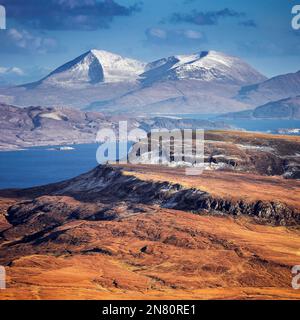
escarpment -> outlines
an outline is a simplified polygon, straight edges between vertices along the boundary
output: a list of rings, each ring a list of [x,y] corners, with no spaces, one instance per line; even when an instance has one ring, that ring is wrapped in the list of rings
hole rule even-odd
[[[93,170],[73,179],[45,187],[28,189],[23,192],[35,194],[35,199],[19,203],[9,208],[7,212],[7,220],[15,226],[29,221],[33,225],[32,219],[36,215],[41,219],[46,219],[44,223],[48,225],[53,223],[53,219],[61,223],[65,219],[85,219],[112,220],[119,217],[115,209],[125,203],[127,210],[123,215],[135,213],[129,207],[134,208],[140,205],[145,206],[156,205],[160,207],[190,212],[196,214],[215,215],[248,216],[253,218],[260,223],[267,223],[275,225],[296,225],[300,223],[300,215],[298,210],[279,200],[269,201],[262,200],[250,201],[242,199],[230,199],[213,195],[198,188],[193,188],[165,181],[157,181],[140,179],[133,174],[123,172],[123,168],[108,166],[99,166]],[[62,202],[63,197],[68,197],[73,200],[66,203]],[[46,218],[48,214],[52,215],[50,221]]]

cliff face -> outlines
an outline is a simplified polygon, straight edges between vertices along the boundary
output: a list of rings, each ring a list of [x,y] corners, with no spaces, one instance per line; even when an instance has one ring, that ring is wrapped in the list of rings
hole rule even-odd
[[[299,209],[284,203],[284,199],[264,200],[256,200],[232,199],[225,197],[213,195],[198,188],[185,186],[165,181],[157,181],[138,178],[135,174],[125,173],[121,167],[99,166],[93,170],[74,179],[52,185],[24,190],[22,194],[29,194],[34,199],[19,203],[9,208],[7,212],[7,221],[13,225],[22,226],[27,225],[34,229],[33,217],[37,213],[37,222],[41,218],[39,213],[43,212],[42,219],[48,220],[46,224],[49,228],[48,217],[52,223],[58,219],[57,224],[69,219],[78,219],[82,218],[90,220],[113,220],[119,217],[115,208],[122,204],[127,208],[125,216],[137,210],[138,206],[156,206],[190,212],[196,214],[227,215],[237,216],[244,215],[252,217],[260,223],[270,223],[276,225],[297,225],[300,221]],[[63,203],[63,197],[71,197],[75,201]],[[56,202],[56,196],[59,201]]]
[[[235,201],[213,196],[208,193],[195,188],[188,188],[184,187],[180,184],[173,184],[169,182],[164,182],[144,181],[130,175],[124,175],[121,169],[117,168],[100,166],[89,173],[78,178],[65,183],[60,186],[61,190],[53,192],[56,195],[69,195],[81,199],[86,199],[92,201],[104,199],[104,200],[123,201],[131,203],[140,203],[148,205],[156,204],[164,208],[169,208],[196,213],[197,214],[205,213],[210,214],[226,214],[235,216],[242,215],[248,215],[260,222],[271,223],[277,225],[295,225],[300,223],[300,212],[289,207],[279,201],[256,201],[248,203],[242,199],[239,201]]]

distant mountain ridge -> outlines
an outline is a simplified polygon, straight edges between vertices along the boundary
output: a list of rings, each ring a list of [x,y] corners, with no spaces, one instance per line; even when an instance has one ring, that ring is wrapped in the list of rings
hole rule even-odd
[[[241,111],[241,112],[230,113],[220,116],[220,118],[225,119],[283,119],[296,120],[300,120],[300,96],[296,96],[296,97],[284,99],[278,101],[270,102],[264,105],[258,107],[252,110]]]
[[[300,95],[300,71],[293,74],[282,75],[268,79],[241,59],[215,51],[204,51],[186,55],[176,55],[164,58],[148,63],[125,57],[103,50],[91,50],[61,66],[39,81],[21,86],[0,89],[0,102],[21,106],[34,105],[41,105],[49,107],[60,105],[73,107],[79,109],[100,111],[107,113],[114,113],[147,115],[192,113],[217,114],[247,110],[268,103]]]
[[[101,126],[111,126],[111,121],[101,113],[93,112],[84,112],[70,108],[51,108],[35,107],[19,108],[11,105],[7,105],[0,103],[0,150],[12,150],[27,147],[49,145],[58,145],[78,143],[92,143],[95,139],[96,134]]]
[[[22,148],[38,146],[76,144],[95,143],[97,134],[99,129],[108,128],[114,130],[118,130],[118,121],[123,120],[128,121],[128,129],[141,128],[148,132],[153,128],[157,129],[168,128],[169,130],[181,128],[182,129],[200,128],[207,129],[229,129],[230,127],[221,122],[214,122],[206,120],[196,120],[159,117],[150,118],[142,117],[137,119],[121,116],[106,116],[99,112],[88,112],[71,108],[56,107],[56,108],[38,106],[34,107],[19,108],[14,106],[0,103],[0,150],[14,150]]]
[[[267,80],[253,85],[247,86],[242,87],[236,98],[240,101],[249,104],[257,106],[273,101],[277,101],[283,99],[293,97],[300,95],[300,71],[296,72],[273,77]]]
[[[241,110],[250,106],[231,98],[239,92],[241,86],[250,85],[266,80],[264,76],[240,59],[215,51],[205,51],[187,55],[177,55],[161,59],[147,64],[143,62],[125,57],[102,50],[91,50],[61,66],[39,81],[22,86],[0,89],[0,102],[22,106],[33,105],[53,106],[60,105],[69,106],[81,109],[94,110],[112,113],[156,114],[163,113],[217,113]]]

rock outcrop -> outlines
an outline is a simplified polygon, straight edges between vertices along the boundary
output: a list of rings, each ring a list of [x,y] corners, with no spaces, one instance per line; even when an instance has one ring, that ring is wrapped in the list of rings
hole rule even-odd
[[[168,208],[200,214],[241,216],[245,215],[253,218],[260,223],[269,223],[275,225],[296,225],[300,223],[300,213],[296,210],[279,201],[261,201],[247,202],[242,199],[235,201],[213,196],[208,193],[195,188],[187,188],[179,184],[141,180],[133,175],[123,174],[122,169],[108,166],[99,166],[93,170],[76,178],[60,183],[47,186],[43,188],[35,188],[24,190],[24,194],[34,194],[37,199],[17,204],[9,209],[7,219],[12,225],[29,224],[32,228],[35,224],[32,220],[36,215],[39,219],[46,219],[46,225],[51,225],[48,220],[62,222],[61,220],[83,218],[105,220],[119,218],[116,209],[119,205],[125,205],[129,216],[137,205],[147,206],[157,205],[163,208]],[[64,204],[63,200],[56,201],[56,197],[66,197],[74,198],[80,204]],[[39,198],[45,194],[50,197],[49,204],[45,198]]]

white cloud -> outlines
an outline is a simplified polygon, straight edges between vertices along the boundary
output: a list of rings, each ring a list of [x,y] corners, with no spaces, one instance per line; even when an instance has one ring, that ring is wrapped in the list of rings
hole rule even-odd
[[[167,36],[167,31],[163,30],[164,29],[155,28],[151,28],[147,31],[149,31],[149,35],[162,39],[165,39]]]
[[[30,33],[29,31],[23,29],[19,30],[14,28],[8,30],[0,34],[1,50],[2,52],[17,53],[33,53],[31,52],[43,53],[52,52],[56,50],[58,46],[57,41],[53,38],[48,37],[44,37]]]
[[[25,73],[21,68],[15,67],[5,68],[7,67],[0,67],[0,74],[5,75],[13,75],[24,76],[25,74]]]
[[[147,37],[147,40],[153,43],[160,44],[170,45],[177,44],[183,44],[196,43],[205,42],[206,40],[205,34],[197,30],[189,29],[170,29],[152,28],[148,28],[145,33]]]
[[[193,30],[187,30],[183,33],[185,34],[187,38],[192,39],[202,39],[204,37],[202,33],[202,32],[197,31]]]

